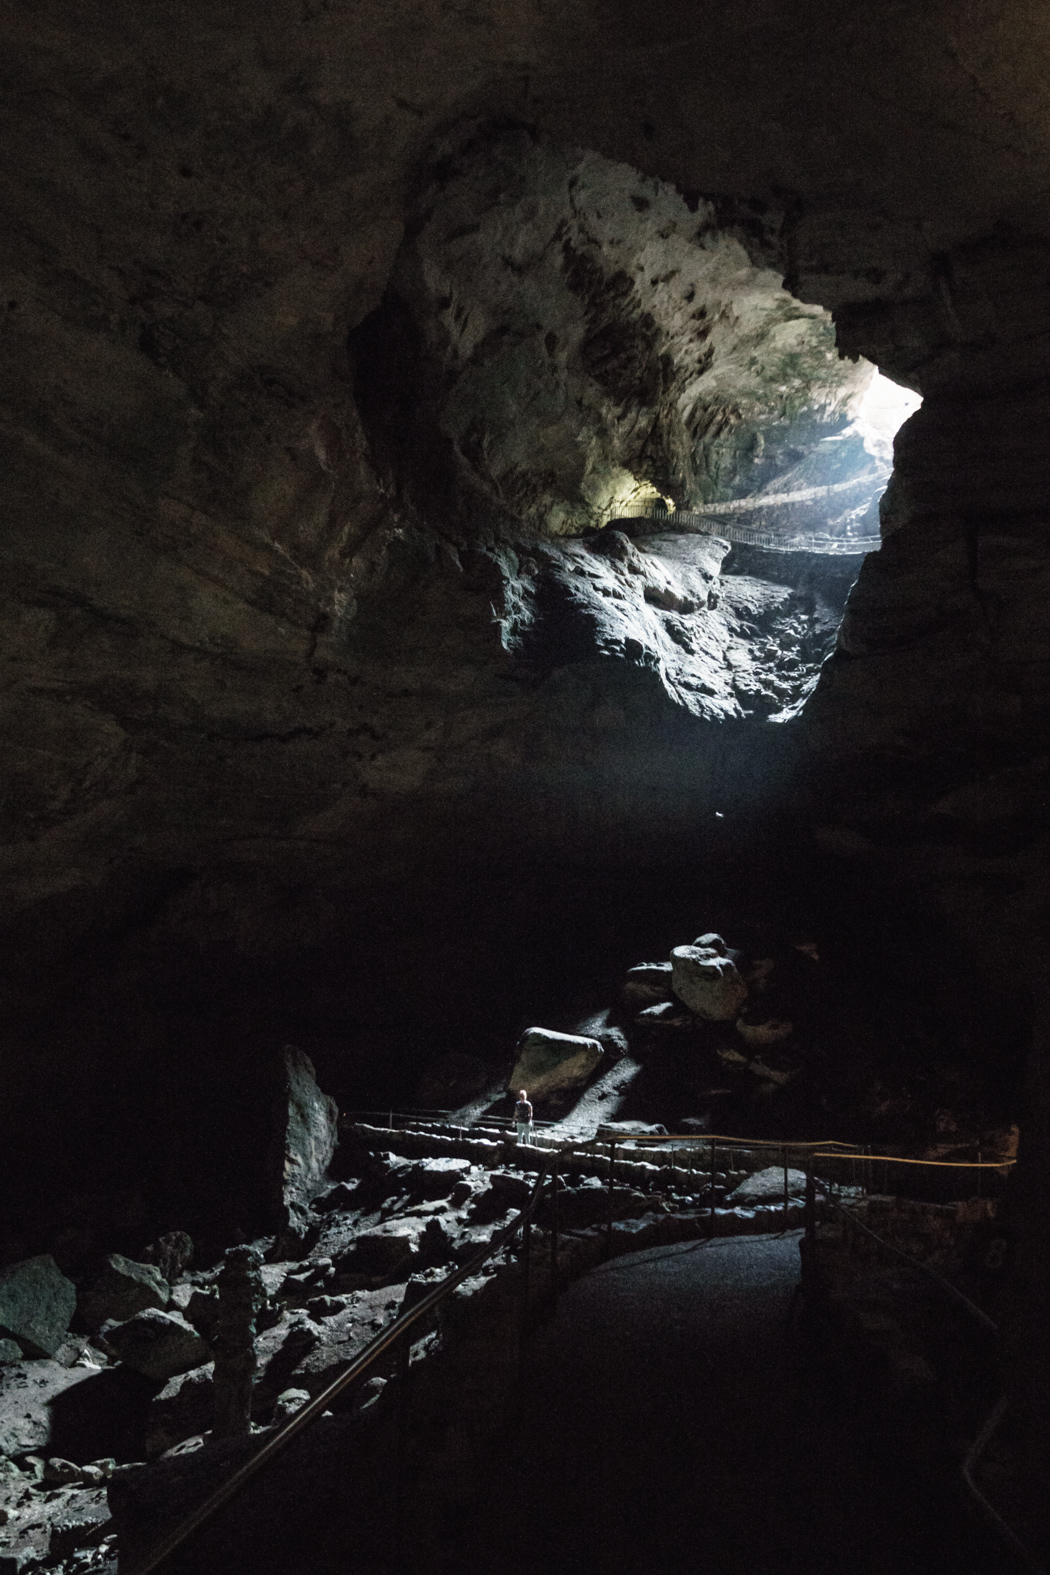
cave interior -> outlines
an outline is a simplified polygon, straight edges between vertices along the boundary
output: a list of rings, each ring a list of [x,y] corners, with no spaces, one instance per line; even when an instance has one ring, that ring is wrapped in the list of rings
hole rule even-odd
[[[302,4],[80,8],[54,0],[8,13],[3,332],[2,830],[6,1172],[0,1266],[50,1252],[74,1278],[175,1228],[190,1231],[204,1263],[263,1228],[263,1133],[276,1056],[293,1042],[346,1113],[463,1105],[456,1077],[502,1088],[524,1029],[620,1025],[643,1070],[616,1113],[674,1129],[686,1117],[744,1137],[837,1139],[918,1154],[1017,1151],[1000,1205],[1011,1249],[1002,1306],[1004,1381],[1032,1415],[1031,1471],[1045,1483],[1050,1106],[1046,1072],[1050,653],[1050,349],[1050,22],[1022,0],[947,0],[919,16],[883,0],[846,14],[820,0],[710,8],[570,5]],[[775,959],[779,1014],[795,1018],[790,1087],[719,1075],[717,1033],[669,1053],[666,1033],[625,1016],[624,974],[716,931],[749,967]]]

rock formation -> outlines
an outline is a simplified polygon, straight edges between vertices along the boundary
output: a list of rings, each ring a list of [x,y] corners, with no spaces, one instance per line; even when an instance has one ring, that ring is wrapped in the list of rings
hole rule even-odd
[[[43,1255],[0,1269],[0,1331],[15,1341],[27,1355],[38,1357],[51,1357],[63,1342],[76,1301],[75,1287],[59,1270],[53,1258]]]
[[[273,1111],[274,1130],[270,1160],[270,1217],[280,1233],[302,1244],[309,1204],[323,1187],[337,1142],[338,1107],[334,1099],[319,1090],[310,1058],[294,1046],[286,1046],[282,1052]]]
[[[527,1030],[520,1041],[515,1054],[515,1062],[507,1081],[507,1088],[513,1092],[525,1087],[531,1098],[541,1098],[581,1087],[600,1065],[604,1052],[598,1040],[534,1027]]]

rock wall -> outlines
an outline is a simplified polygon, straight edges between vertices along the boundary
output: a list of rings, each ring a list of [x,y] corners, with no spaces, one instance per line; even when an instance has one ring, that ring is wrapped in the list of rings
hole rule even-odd
[[[823,796],[817,834],[822,847],[871,888],[913,896],[957,937],[985,991],[1018,1002],[1034,1026],[1022,1149],[1013,1214],[1018,1279],[1026,1288],[1004,1317],[1011,1341],[1029,1366],[1036,1351],[1050,1393],[1050,1369],[1034,1310],[1050,1290],[1050,1242],[1044,1217],[1050,1147],[1041,1022],[1045,1020],[1048,942],[1046,898],[1050,861],[1047,827],[1048,615],[1045,531],[1050,498],[1050,475],[1040,433],[1049,367],[1040,330],[1050,277],[1042,244],[997,241],[946,255],[928,293],[847,312],[849,342],[891,366],[907,366],[927,398],[898,435],[894,479],[883,501],[884,547],[864,563],[831,659],[807,710],[805,729]]]

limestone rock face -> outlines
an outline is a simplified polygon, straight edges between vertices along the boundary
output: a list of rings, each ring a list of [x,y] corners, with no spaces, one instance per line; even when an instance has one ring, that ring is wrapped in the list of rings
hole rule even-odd
[[[51,1357],[63,1342],[76,1303],[75,1285],[63,1275],[52,1257],[43,1255],[10,1265],[0,1271],[0,1332],[15,1339],[26,1354],[37,1357]]]
[[[597,1040],[534,1027],[526,1030],[519,1042],[514,1066],[506,1085],[512,1092],[525,1087],[531,1100],[582,1086],[600,1063],[605,1052]]]
[[[711,1021],[728,1021],[735,1018],[747,996],[747,988],[734,963],[711,948],[683,946],[674,948],[671,955],[673,968],[672,987],[675,995],[696,1015]]]
[[[322,1093],[317,1084],[313,1065],[309,1057],[293,1046],[286,1046],[281,1055],[281,1069],[275,1107],[276,1132],[271,1169],[273,1188],[272,1205],[281,1230],[299,1236],[304,1228],[309,1204],[323,1186],[338,1139],[338,1107],[334,1099]]]
[[[153,1102],[148,1121],[111,1116],[103,1078],[89,1120],[67,1092],[80,1051],[74,1024],[61,1023],[48,1057],[15,1055],[16,1077],[43,1077],[68,1139],[110,1119],[130,1162],[213,1189],[224,1186],[224,1147],[199,1119],[209,1102],[169,1027],[184,1006],[209,1024],[216,1060],[252,1073],[259,1044],[292,1036],[306,979],[321,1034],[409,1042],[440,991],[446,1027],[479,967],[461,947],[458,979],[432,948],[409,982],[405,1033],[382,1022],[417,903],[474,937],[476,892],[493,902],[510,847],[526,872],[571,855],[575,864],[703,857],[729,800],[741,818],[760,812],[794,745],[782,727],[806,695],[831,642],[849,578],[831,594],[811,569],[656,530],[582,540],[563,533],[606,521],[633,496],[728,497],[780,483],[826,441],[857,447],[846,426],[868,370],[837,358],[827,310],[789,297],[773,256],[752,260],[739,233],[678,169],[643,172],[577,137],[453,129],[476,68],[459,20],[426,47],[420,117],[398,107],[409,88],[370,76],[389,52],[380,38],[371,63],[333,27],[281,13],[270,60],[300,58],[304,71],[242,79],[236,16],[220,34],[155,18],[147,41],[103,28],[86,53],[73,10],[67,23],[20,34],[9,102],[70,104],[62,126],[24,111],[6,124],[23,192],[5,234],[12,285],[5,323],[7,485],[0,747],[6,791],[0,814],[12,1019],[23,1024],[67,1011],[55,977],[74,977],[101,1054],[129,1062],[118,1083],[129,1106]],[[131,1047],[155,1042],[165,1075],[144,1081]],[[172,95],[156,81],[157,60],[171,61]],[[533,29],[507,18],[516,51]],[[120,978],[114,998],[101,985],[101,966]],[[456,238],[456,214],[479,230]]]

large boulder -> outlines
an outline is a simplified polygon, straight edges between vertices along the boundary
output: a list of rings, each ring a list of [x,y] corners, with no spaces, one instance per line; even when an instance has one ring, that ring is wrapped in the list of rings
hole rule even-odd
[[[139,1313],[130,1320],[105,1331],[107,1343],[115,1356],[127,1366],[149,1378],[165,1380],[210,1362],[211,1356],[209,1347],[193,1327],[180,1316],[151,1308]]]
[[[105,1488],[100,1485],[85,1491],[85,1473],[91,1468],[84,1468],[80,1473],[80,1482],[56,1494],[49,1506],[50,1516],[49,1562],[68,1560],[79,1550],[92,1549],[91,1553],[65,1568],[88,1566],[96,1561],[99,1542],[113,1527]]]
[[[185,1439],[205,1432],[211,1427],[215,1404],[213,1366],[207,1364],[172,1377],[150,1403],[146,1428],[146,1458],[154,1459]]]
[[[747,987],[734,963],[711,947],[681,946],[671,951],[673,994],[695,1015],[710,1021],[730,1021],[736,1018],[747,996]]]
[[[340,1261],[340,1268],[374,1277],[405,1278],[415,1269],[447,1261],[449,1249],[448,1239],[443,1222],[435,1217],[402,1216],[385,1222],[357,1236],[352,1248]]]
[[[467,1159],[445,1156],[421,1159],[413,1166],[406,1179],[412,1196],[433,1201],[449,1196],[461,1181],[465,1181],[471,1171],[471,1162]]]
[[[309,1204],[323,1187],[338,1138],[338,1107],[336,1101],[319,1090],[311,1058],[290,1044],[282,1052],[269,1163],[270,1212],[283,1241],[290,1243],[304,1240],[309,1224]]]
[[[514,1067],[507,1084],[509,1090],[527,1089],[530,1099],[541,1098],[582,1086],[588,1079],[602,1060],[604,1052],[601,1044],[594,1038],[562,1033],[538,1027],[526,1029],[519,1042]]]
[[[0,1269],[0,1336],[12,1337],[27,1355],[35,1357],[51,1357],[61,1344],[76,1306],[76,1289],[50,1255],[40,1255]]]
[[[104,1273],[78,1299],[78,1311],[88,1329],[98,1329],[105,1322],[111,1320],[121,1323],[149,1308],[162,1310],[167,1306],[170,1295],[169,1287],[159,1268],[114,1253],[109,1255]]]
[[[164,1233],[145,1250],[145,1256],[148,1262],[157,1266],[165,1280],[170,1283],[176,1282],[189,1266],[193,1259],[194,1247],[192,1239],[185,1231],[176,1229]]]
[[[715,932],[706,932],[694,940],[692,944],[699,949],[713,951],[719,955],[725,957],[730,955],[729,950],[723,938]]]

